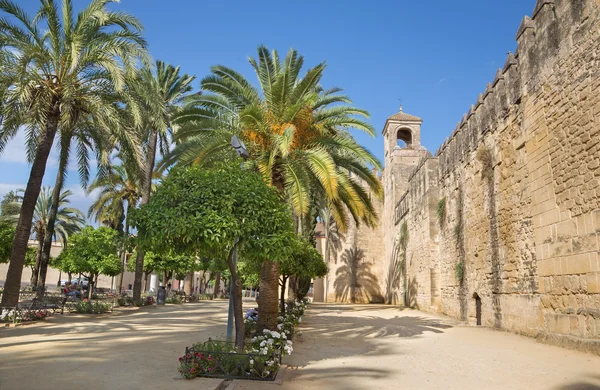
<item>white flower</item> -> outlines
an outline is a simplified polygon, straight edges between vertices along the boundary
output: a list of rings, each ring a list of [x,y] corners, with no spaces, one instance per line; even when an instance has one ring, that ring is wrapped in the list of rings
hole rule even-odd
[[[278,330],[282,330],[283,326],[283,324],[278,324],[277,327]]]
[[[264,347],[266,342],[264,341],[263,340],[260,344],[261,347]]]
[[[253,365],[254,364],[254,360],[251,359],[249,362],[250,365]]]

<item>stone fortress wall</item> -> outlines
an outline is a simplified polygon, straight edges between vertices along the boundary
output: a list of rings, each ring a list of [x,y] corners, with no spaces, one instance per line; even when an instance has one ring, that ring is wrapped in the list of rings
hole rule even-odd
[[[401,112],[389,118],[384,129],[386,169],[382,177],[385,193],[379,229],[354,228],[351,242],[347,240],[343,244],[381,257],[372,259],[371,273],[378,279],[380,295],[390,304],[407,304],[424,310],[442,313],[476,324],[508,330],[558,344],[600,353],[600,2],[596,0],[538,0],[531,18],[525,16],[517,33],[518,48],[515,54],[509,54],[505,64],[434,156],[419,145],[421,119]],[[341,300],[330,288],[328,298]],[[336,279],[334,266],[329,279]],[[398,139],[406,143],[401,147],[397,146]],[[371,296],[363,291],[366,301]]]

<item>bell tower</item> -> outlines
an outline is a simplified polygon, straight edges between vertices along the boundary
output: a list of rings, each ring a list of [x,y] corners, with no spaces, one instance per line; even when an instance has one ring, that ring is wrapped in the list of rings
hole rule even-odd
[[[425,149],[420,144],[420,131],[422,119],[416,116],[404,112],[401,105],[399,112],[391,116],[387,119],[382,133],[385,140],[384,150],[385,156],[385,164],[386,168],[390,167],[397,157],[421,156],[421,153],[414,153]]]
[[[399,112],[391,116],[387,119],[382,133],[384,137],[384,152],[385,168],[384,185],[386,200],[394,200],[387,211],[392,211],[396,201],[407,191],[409,175],[422,158],[427,155],[427,151],[420,143],[420,132],[422,119],[418,117],[404,112],[401,105]]]

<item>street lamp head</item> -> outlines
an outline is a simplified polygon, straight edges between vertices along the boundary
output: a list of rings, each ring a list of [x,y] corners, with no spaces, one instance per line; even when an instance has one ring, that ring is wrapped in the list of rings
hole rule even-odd
[[[231,140],[231,144],[238,156],[245,160],[249,158],[250,156],[244,144],[241,140],[239,140],[237,136],[234,135]]]

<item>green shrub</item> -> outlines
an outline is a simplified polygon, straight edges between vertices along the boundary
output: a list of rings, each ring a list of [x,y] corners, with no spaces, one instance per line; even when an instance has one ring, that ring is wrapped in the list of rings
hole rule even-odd
[[[75,304],[72,311],[82,314],[103,314],[112,311],[112,304],[108,303],[98,302],[80,301]]]
[[[134,302],[133,297],[123,294],[117,300],[118,305],[121,306],[130,306],[134,304]]]
[[[183,303],[180,297],[176,295],[173,295],[166,298],[165,303],[170,304],[181,304]]]

